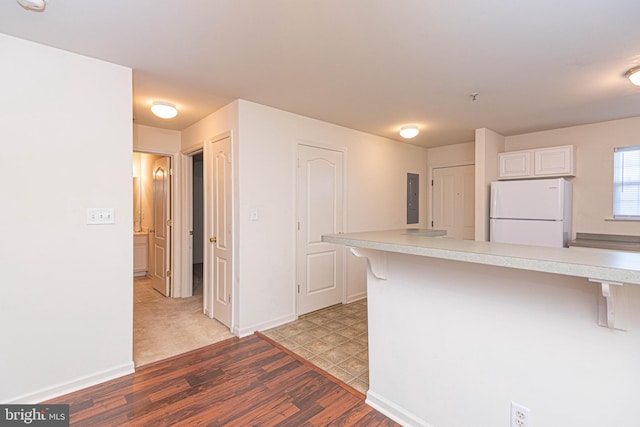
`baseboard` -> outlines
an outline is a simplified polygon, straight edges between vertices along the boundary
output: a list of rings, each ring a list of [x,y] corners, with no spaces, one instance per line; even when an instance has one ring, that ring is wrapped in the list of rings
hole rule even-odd
[[[241,338],[251,335],[257,331],[262,331],[270,329],[296,320],[295,314],[290,314],[285,316],[268,321],[259,323],[245,327],[240,327],[234,326],[232,333],[237,336]]]
[[[367,292],[365,291],[349,296],[347,296],[346,301],[347,304],[355,302],[367,298]]]
[[[42,402],[73,392],[132,373],[136,370],[133,361],[123,365],[82,377],[75,380],[60,384],[31,393],[16,397],[4,402],[10,404],[34,404]]]
[[[414,414],[410,412],[370,390],[367,393],[366,403],[377,410],[398,423],[404,426],[434,427]]]

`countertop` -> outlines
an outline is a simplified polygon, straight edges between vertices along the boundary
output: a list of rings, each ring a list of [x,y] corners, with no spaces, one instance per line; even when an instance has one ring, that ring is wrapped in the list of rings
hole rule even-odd
[[[640,236],[620,235],[585,233],[578,232],[575,239],[570,242],[569,246],[574,247],[585,247],[616,250],[619,251],[627,251],[640,252]]]
[[[603,249],[591,249],[575,247],[569,248],[557,248],[441,238],[408,234],[406,229],[326,235],[321,238],[326,242],[361,248],[474,263],[588,278],[598,280],[618,282],[640,285],[640,253],[622,252]]]

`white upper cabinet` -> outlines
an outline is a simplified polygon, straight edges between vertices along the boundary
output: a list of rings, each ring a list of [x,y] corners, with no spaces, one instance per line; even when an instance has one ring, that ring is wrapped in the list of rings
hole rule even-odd
[[[574,147],[573,145],[561,146],[538,149],[499,153],[499,179],[518,179],[544,177],[575,176],[575,170]]]
[[[573,146],[562,146],[560,147],[556,147],[534,150],[534,176],[575,176],[574,165],[574,150]]]
[[[510,178],[523,178],[531,176],[531,151],[516,151],[518,152],[499,153],[499,165],[500,169],[499,173],[500,177],[505,179]]]

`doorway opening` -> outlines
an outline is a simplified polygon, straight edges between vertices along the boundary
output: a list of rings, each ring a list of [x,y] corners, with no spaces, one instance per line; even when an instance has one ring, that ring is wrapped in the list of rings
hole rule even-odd
[[[191,237],[192,249],[192,273],[191,294],[202,299],[203,294],[204,260],[204,182],[203,173],[204,169],[203,152],[192,155],[192,171],[191,175],[192,181],[192,227],[189,233]],[[204,308],[204,303],[202,302]]]
[[[134,276],[139,277],[147,276],[152,282],[153,288],[165,296],[170,296],[171,268],[171,249],[172,233],[171,228],[172,208],[171,185],[171,158],[163,155],[133,152],[133,170],[134,198],[133,202],[134,216],[134,239],[137,243],[134,262]]]
[[[173,213],[182,199],[171,194],[171,189],[176,187],[170,181],[175,178],[171,171],[171,158],[163,155],[133,152],[134,187],[134,242],[146,240],[147,250],[140,250],[134,246],[134,255],[146,255],[146,259],[139,260],[134,258],[134,352],[133,357],[135,365],[139,366],[199,348],[232,336],[228,329],[203,314],[202,274],[198,275],[198,269],[202,270],[202,262],[193,269],[193,276],[186,280],[179,280],[170,273],[174,267],[171,255],[171,238],[180,239],[181,235],[174,235]],[[198,165],[197,156],[194,156],[195,171],[188,181],[193,181],[194,192],[189,195],[195,197],[193,212],[194,218],[202,218],[202,162]],[[199,245],[202,253],[203,232],[196,229],[195,234],[188,237],[196,237],[196,252]],[[188,229],[177,234],[187,234]],[[164,238],[167,244],[163,248]],[[146,264],[143,271],[143,260]]]

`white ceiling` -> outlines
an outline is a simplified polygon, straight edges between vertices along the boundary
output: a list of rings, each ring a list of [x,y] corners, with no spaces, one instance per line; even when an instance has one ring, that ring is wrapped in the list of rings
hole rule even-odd
[[[489,127],[503,136],[640,115],[640,88],[632,87],[624,77],[625,70],[640,64],[640,1],[636,0],[149,0],[50,0],[45,12],[27,12],[13,0],[0,1],[0,32],[134,68],[134,115],[137,123],[181,131],[237,97],[397,140],[400,125],[416,122],[423,131],[412,143],[433,146],[472,141],[475,128]],[[153,100],[169,100],[179,106],[180,116],[170,121],[154,118],[147,108]],[[475,102],[471,100],[470,93],[479,93]]]

